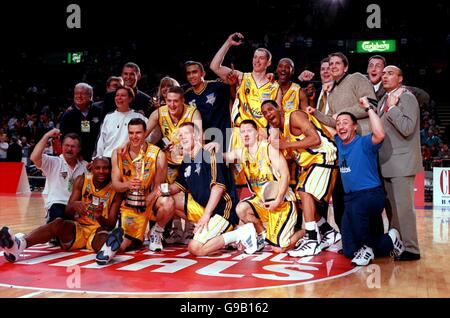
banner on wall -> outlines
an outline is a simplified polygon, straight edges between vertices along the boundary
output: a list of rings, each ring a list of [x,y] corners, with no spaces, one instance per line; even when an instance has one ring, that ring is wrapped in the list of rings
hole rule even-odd
[[[439,206],[450,207],[450,168],[446,168],[435,167],[433,170],[433,206]]]

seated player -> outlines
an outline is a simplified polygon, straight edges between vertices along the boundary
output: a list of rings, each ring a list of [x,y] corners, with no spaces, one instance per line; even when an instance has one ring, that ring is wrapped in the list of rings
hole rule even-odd
[[[252,120],[243,120],[239,128],[244,148],[234,150],[225,154],[227,161],[238,161],[243,168],[248,186],[253,195],[241,201],[237,206],[236,211],[241,221],[245,223],[253,223],[257,232],[258,251],[263,249],[265,240],[272,246],[274,251],[281,252],[292,248],[301,236],[300,231],[295,232],[294,228],[297,218],[296,199],[294,194],[288,186],[289,180],[289,171],[286,160],[281,153],[270,145],[266,140],[258,141],[257,124]],[[278,182],[279,190],[273,201],[266,201],[263,192],[267,184],[275,181]],[[267,222],[267,233],[264,227],[263,222]]]
[[[39,227],[27,235],[19,233],[15,236],[8,227],[3,227],[0,231],[0,248],[4,250],[4,257],[11,262],[16,262],[25,248],[41,243],[45,243],[54,237],[58,237],[61,247],[66,250],[86,248],[90,250],[98,251],[104,243],[110,230],[115,227],[122,197],[113,190],[111,180],[111,166],[109,158],[103,157],[98,157],[93,159],[92,174],[85,174],[77,177],[72,192],[65,210],[66,215],[74,220],[65,220],[58,218],[49,223]]]
[[[209,255],[231,243],[240,242],[245,248],[245,252],[251,254],[256,251],[256,234],[254,226],[250,223],[232,231],[239,221],[235,211],[238,199],[235,187],[231,180],[231,176],[221,156],[216,155],[214,151],[210,152],[202,148],[200,129],[192,123],[185,123],[180,126],[180,141],[183,149],[184,159],[175,183],[170,186],[169,191],[175,201],[176,212],[178,216],[196,224],[193,239],[189,241],[188,248],[191,253],[197,256]]]

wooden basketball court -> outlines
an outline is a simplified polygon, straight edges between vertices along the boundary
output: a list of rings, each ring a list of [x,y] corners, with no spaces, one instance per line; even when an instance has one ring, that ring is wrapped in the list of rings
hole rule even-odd
[[[112,297],[165,297],[176,298],[180,297],[219,298],[292,298],[315,297],[321,298],[352,297],[372,298],[385,297],[397,298],[401,297],[412,298],[421,297],[425,298],[450,297],[450,246],[449,242],[450,210],[436,209],[429,206],[417,208],[417,222],[422,260],[411,262],[394,262],[390,257],[376,258],[371,266],[342,271],[344,274],[304,283],[294,283],[287,282],[282,286],[272,286],[253,288],[247,288],[237,291],[204,292],[190,291],[188,286],[192,286],[189,276],[182,277],[177,282],[178,286],[187,286],[185,291],[178,293],[151,293],[139,292],[127,294],[123,293],[99,293],[62,290],[56,291],[51,288],[26,287],[22,281],[21,271],[15,271],[13,266],[21,266],[0,260],[0,278],[2,273],[8,273],[9,283],[0,282],[0,297],[47,298],[60,298],[64,297],[85,298]],[[20,232],[27,233],[36,227],[43,224],[45,215],[43,199],[38,193],[30,195],[0,195],[0,226],[8,225],[15,233]],[[31,275],[38,279],[40,274],[37,270],[33,272],[34,265],[28,265],[26,269]],[[298,263],[290,262],[292,266],[291,271],[295,271],[299,269]],[[326,256],[327,264],[335,255],[328,252]],[[159,274],[161,278],[170,277],[170,273]],[[41,279],[51,281],[52,275]],[[86,260],[90,257],[86,253],[82,255]],[[280,264],[289,262],[278,259]],[[214,284],[214,278],[208,280]],[[56,250],[48,254],[60,252]],[[315,264],[307,262],[303,265]],[[277,255],[269,255],[273,258]]]

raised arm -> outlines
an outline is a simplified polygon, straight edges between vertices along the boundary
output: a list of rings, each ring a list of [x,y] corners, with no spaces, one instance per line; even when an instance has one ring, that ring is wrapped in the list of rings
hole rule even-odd
[[[228,74],[233,70],[228,67],[222,65],[224,59],[228,51],[232,46],[236,46],[240,45],[243,41],[236,41],[235,38],[243,39],[245,37],[240,33],[237,32],[230,35],[216,54],[210,64],[210,69],[217,75],[225,82],[228,83]],[[234,70],[238,77],[240,82],[242,79],[242,72],[238,71],[239,70]]]
[[[368,101],[367,97],[364,97],[360,98],[360,107],[364,109],[367,112],[369,116],[370,124],[372,131],[372,143],[374,144],[378,144],[382,142],[384,140],[385,134],[383,125],[378,115],[375,111],[373,106]]]
[[[62,135],[61,134],[59,129],[54,128],[46,133],[36,145],[31,155],[30,154],[30,158],[33,162],[38,168],[41,168],[42,164],[42,158],[43,152],[45,149],[49,139],[52,138],[58,138]]]

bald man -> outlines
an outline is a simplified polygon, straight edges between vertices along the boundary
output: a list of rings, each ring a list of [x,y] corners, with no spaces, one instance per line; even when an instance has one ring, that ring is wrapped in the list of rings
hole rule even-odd
[[[391,228],[399,228],[406,250],[395,260],[420,260],[420,254],[417,235],[416,218],[414,207],[414,180],[417,173],[422,170],[422,162],[419,131],[420,127],[420,112],[417,100],[413,94],[403,86],[403,74],[400,68],[390,65],[383,68],[382,84],[387,94],[378,102],[378,113],[385,129],[385,139],[379,151],[380,164],[388,201],[386,209],[391,222]]]

